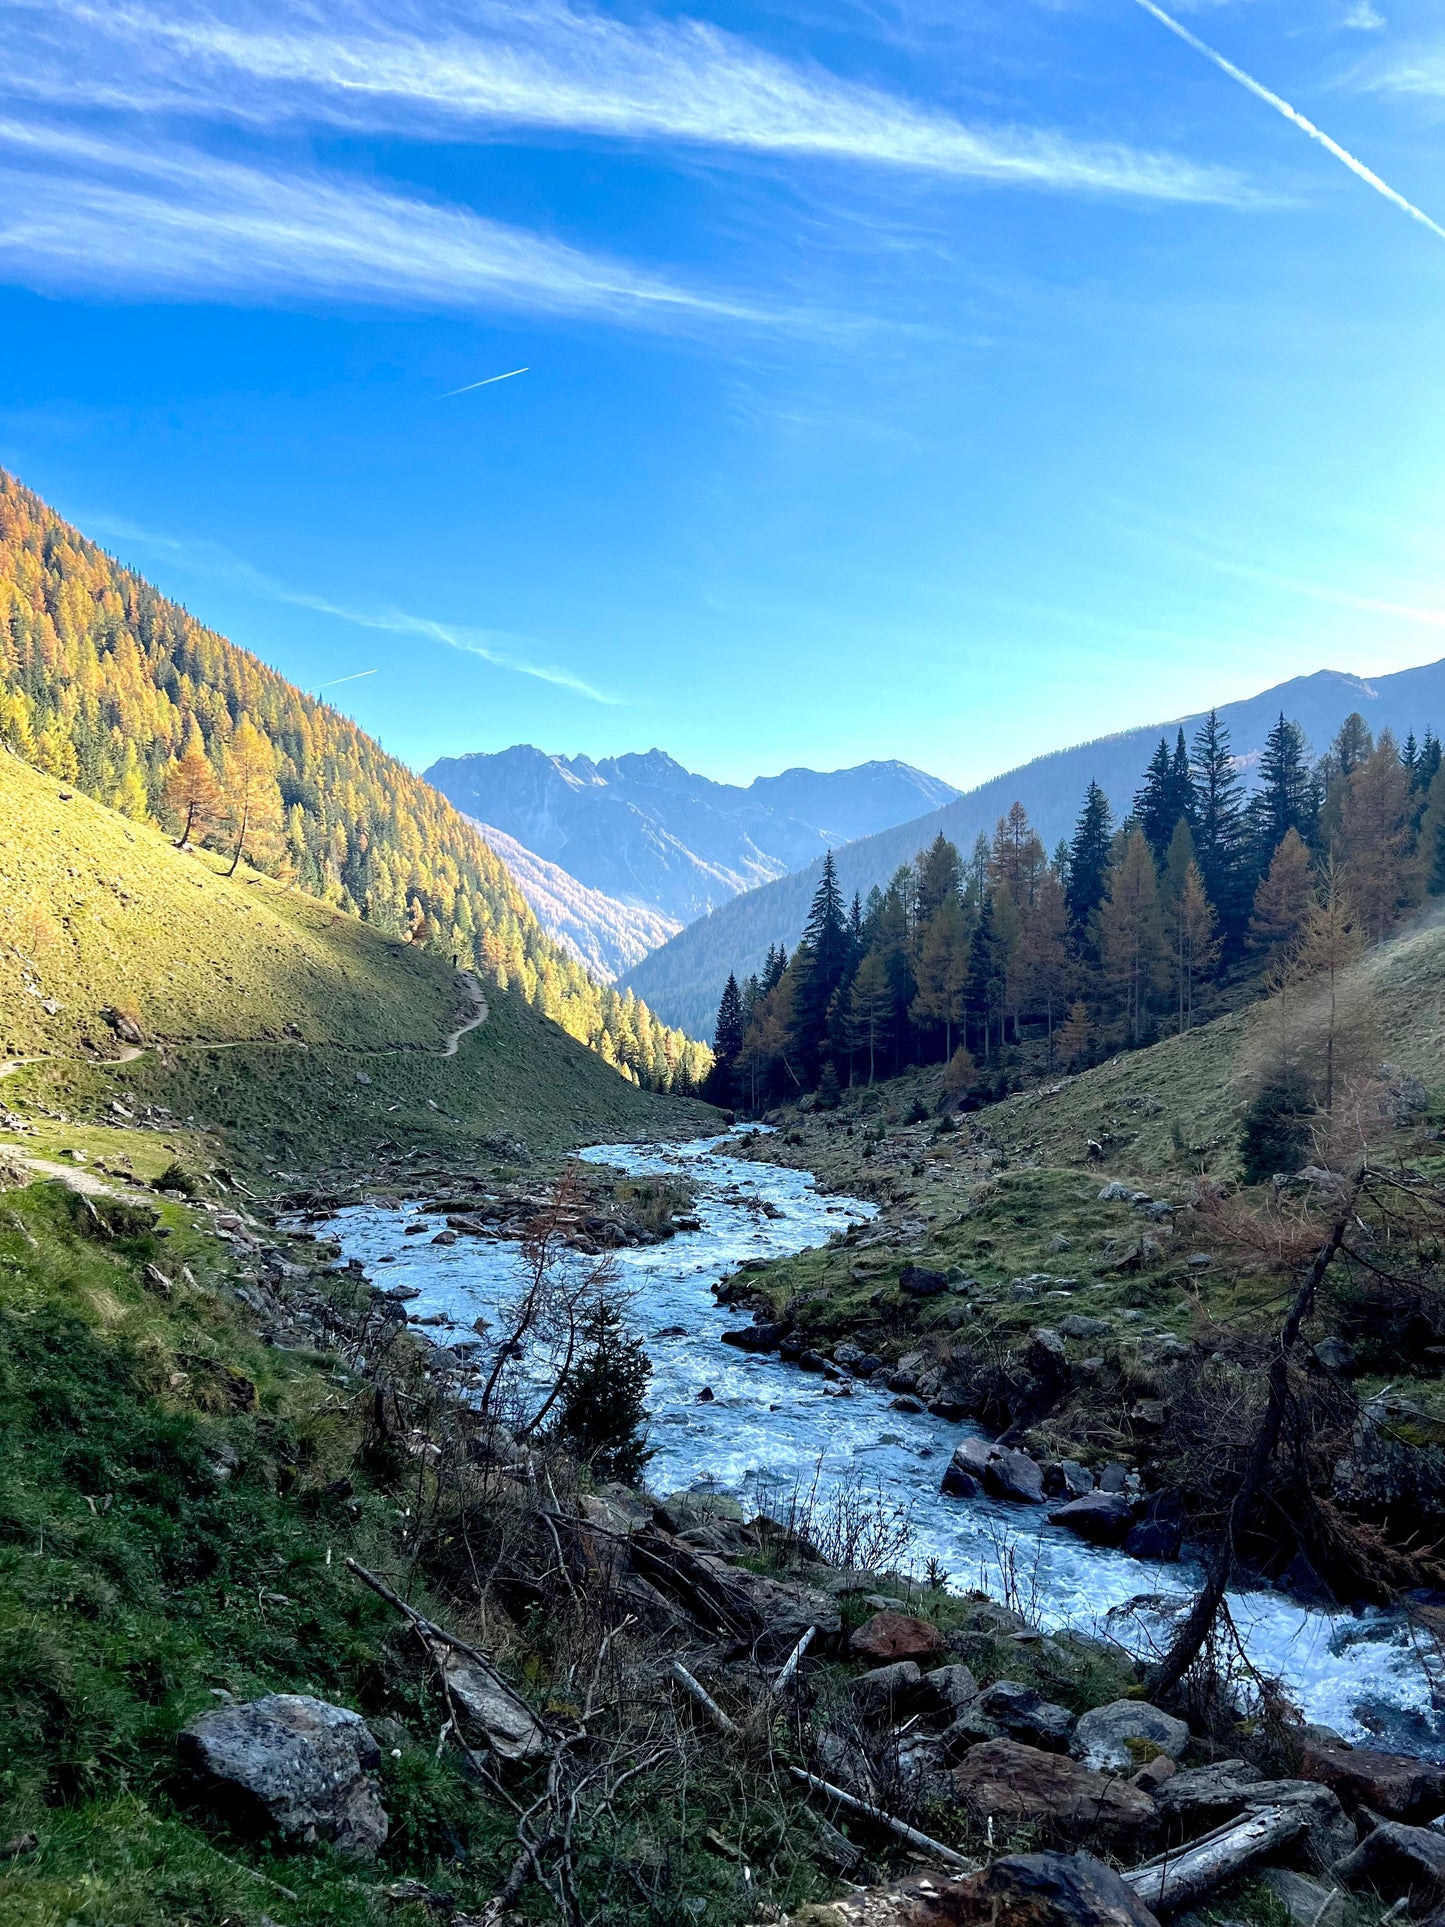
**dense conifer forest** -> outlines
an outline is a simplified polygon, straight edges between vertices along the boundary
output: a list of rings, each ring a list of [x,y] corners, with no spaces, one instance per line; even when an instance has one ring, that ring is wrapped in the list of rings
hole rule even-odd
[[[730,975],[718,1012],[711,1096],[753,1111],[813,1092],[827,1106],[847,1084],[872,1083],[919,1064],[945,1062],[947,1099],[966,1108],[1004,1095],[1026,1075],[1077,1069],[1191,1026],[1262,990],[1326,980],[1427,896],[1445,894],[1445,791],[1440,742],[1431,730],[1400,745],[1387,730],[1376,741],[1359,715],[1348,717],[1325,756],[1311,763],[1302,729],[1282,714],[1269,734],[1252,794],[1246,794],[1225,729],[1213,711],[1191,741],[1161,739],[1126,819],[1116,824],[1104,790],[1090,783],[1072,835],[1048,854],[1018,802],[965,856],[942,835],[865,900],[844,901],[829,854],[802,940],[791,958],[775,944],[762,971],[741,983]]]
[[[296,886],[411,942],[426,945],[520,994],[631,1079],[658,1090],[692,1090],[707,1072],[707,1049],[657,1021],[642,1001],[599,984],[540,927],[504,866],[455,808],[352,723],[195,619],[89,541],[0,469],[0,742],[24,760],[139,821],[159,821],[181,840],[206,845]]]

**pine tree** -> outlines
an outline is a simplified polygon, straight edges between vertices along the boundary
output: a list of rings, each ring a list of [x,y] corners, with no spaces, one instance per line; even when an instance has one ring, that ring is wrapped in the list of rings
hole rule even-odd
[[[1144,781],[1134,800],[1133,816],[1144,835],[1157,864],[1162,865],[1176,827],[1181,820],[1192,826],[1196,818],[1196,801],[1188,754],[1181,727],[1172,756],[1166,739],[1162,737],[1146,771]]]
[[[1417,845],[1422,887],[1432,896],[1445,895],[1445,773],[1438,764],[1427,792],[1418,832]]]
[[[1402,905],[1412,896],[1410,775],[1400,764],[1393,738],[1386,729],[1374,749],[1354,765],[1347,778],[1340,813],[1339,850],[1348,889],[1369,942],[1380,942]]]
[[[877,951],[869,951],[864,957],[854,978],[850,995],[850,1047],[867,1056],[869,1085],[874,1084],[880,1057],[886,1053],[892,1042],[894,1011],[893,993],[883,958]]]
[[[981,909],[970,938],[965,995],[966,1018],[975,1028],[975,1035],[982,1035],[984,1061],[991,1061],[995,1024],[999,1028],[1001,1044],[1002,1018],[1006,989],[1006,962],[996,933],[994,893],[989,890],[984,896]]]
[[[279,829],[282,811],[275,773],[275,752],[267,739],[243,711],[227,745],[224,762],[224,791],[230,824],[236,838],[228,876],[235,874],[250,839],[258,844]]]
[[[1087,1062],[1094,1049],[1095,1033],[1087,1003],[1076,999],[1069,1009],[1067,1020],[1058,1034],[1057,1046],[1060,1062],[1074,1069]]]
[[[962,871],[958,850],[940,831],[927,850],[921,853],[917,861],[916,917],[920,925],[927,925],[950,900],[959,900],[962,884]]]
[[[1324,1049],[1323,1082],[1324,1087],[1323,1108],[1327,1117],[1333,1113],[1341,1019],[1340,998],[1344,974],[1363,948],[1352,899],[1343,884],[1339,867],[1332,857],[1326,860],[1319,896],[1313,904],[1289,963],[1288,983],[1310,985],[1321,999]],[[1394,745],[1389,743],[1389,754],[1394,760]],[[1355,775],[1369,765],[1356,765]]]
[[[1259,769],[1260,786],[1249,807],[1257,870],[1264,871],[1290,829],[1308,841],[1311,815],[1311,783],[1304,735],[1298,724],[1287,720],[1282,712],[1266,738]]]
[[[1020,960],[1023,997],[1031,1010],[1042,1013],[1045,1022],[1048,1069],[1053,1070],[1055,1027],[1074,985],[1076,970],[1068,945],[1069,921],[1063,889],[1052,866],[1042,874],[1032,902],[1024,917]]]
[[[185,849],[212,828],[220,812],[221,792],[205,750],[204,740],[196,719],[191,717],[183,750],[171,765],[166,778],[163,798],[165,806],[180,823],[177,847]]]
[[[1111,854],[1113,820],[1107,796],[1097,783],[1091,780],[1070,846],[1068,863],[1067,904],[1077,939],[1086,947],[1091,947],[1091,924],[1107,894]]]
[[[1155,864],[1142,833],[1137,827],[1128,833],[1121,857],[1110,878],[1108,894],[1099,914],[1101,949],[1105,972],[1121,995],[1126,1035],[1136,1044],[1143,1042],[1152,995],[1161,987],[1167,962]]]
[[[1310,854],[1296,829],[1289,829],[1277,848],[1268,870],[1257,887],[1249,930],[1250,945],[1270,959],[1286,951],[1296,942],[1316,901],[1316,882]]]
[[[811,904],[809,916],[793,965],[797,980],[793,1011],[794,1043],[805,1077],[811,1083],[816,1078],[834,996],[848,971],[851,959],[847,918],[831,849],[825,856],[823,872]]]
[[[716,1021],[713,1070],[709,1080],[709,1089],[714,1095],[714,1101],[725,1104],[733,1102],[734,1071],[742,1050],[746,1027],[743,999],[734,973],[730,972],[720,1000]]]
[[[1248,902],[1245,868],[1247,854],[1243,786],[1235,768],[1228,729],[1219,722],[1217,711],[1212,711],[1194,735],[1192,757],[1196,803],[1195,848],[1205,892],[1222,919],[1225,944],[1235,948],[1242,938]]]
[[[618,1309],[600,1296],[587,1319],[580,1354],[564,1375],[555,1430],[560,1442],[600,1480],[638,1485],[648,1460],[646,1394],[652,1368],[641,1338],[629,1335]]]
[[[943,900],[924,933],[917,970],[917,989],[911,1009],[914,1022],[924,1027],[942,1026],[944,1033],[943,1061],[952,1057],[954,1032],[965,1016],[968,951],[967,933],[960,899],[956,892]]]
[[[1198,864],[1192,860],[1188,863],[1182,884],[1170,910],[1171,959],[1175,977],[1179,1029],[1181,1033],[1193,1027],[1196,985],[1213,972],[1219,953],[1219,941],[1215,934],[1215,913],[1207,898]]]

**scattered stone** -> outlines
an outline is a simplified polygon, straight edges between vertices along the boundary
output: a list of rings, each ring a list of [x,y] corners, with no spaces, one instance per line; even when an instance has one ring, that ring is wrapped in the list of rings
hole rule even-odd
[[[380,1758],[380,1748],[357,1713],[304,1695],[281,1694],[204,1713],[181,1732],[178,1743],[185,1758],[227,1796],[239,1818],[265,1818],[284,1837],[308,1844],[327,1841],[340,1851],[360,1857],[372,1857],[387,1838],[389,1822],[372,1773]]]
[[[1348,1809],[1366,1808],[1389,1819],[1423,1823],[1445,1812],[1445,1767],[1421,1759],[1353,1748],[1342,1740],[1311,1734],[1302,1748],[1300,1775],[1330,1787]]]
[[[1006,1450],[989,1460],[985,1468],[983,1481],[985,1488],[992,1496],[1014,1503],[1041,1504],[1044,1498],[1042,1471],[1038,1464],[1026,1453],[1016,1450]]]
[[[1353,1348],[1336,1335],[1329,1335],[1319,1341],[1313,1348],[1314,1357],[1325,1370],[1338,1375],[1349,1375],[1356,1368],[1356,1355]]]
[[[915,1396],[908,1394],[901,1394],[890,1401],[889,1409],[908,1414],[922,1414],[925,1410],[923,1403]]]
[[[794,1919],[811,1927],[999,1927],[1159,1927],[1156,1919],[1111,1868],[1091,1855],[1045,1852],[1001,1857],[963,1881],[923,1875],[854,1894],[830,1905],[808,1908]]]
[[[721,1334],[721,1342],[751,1353],[769,1353],[778,1349],[788,1329],[783,1323],[761,1322],[746,1327],[726,1331]]]
[[[1131,1776],[1131,1784],[1152,1795],[1156,1795],[1165,1783],[1178,1772],[1177,1763],[1166,1754],[1160,1754]]]
[[[1067,1338],[1082,1340],[1106,1335],[1111,1328],[1107,1320],[1080,1314],[1070,1314],[1060,1321],[1059,1330]]]
[[[1188,1255],[1186,1263],[1189,1268],[1199,1270],[1211,1267],[1214,1261],[1212,1254],[1204,1252],[1193,1252]]]
[[[448,1228],[434,1234],[430,1241],[434,1244],[444,1246],[452,1246],[457,1243],[459,1234],[454,1230]]]
[[[1133,1509],[1130,1501],[1123,1494],[1100,1491],[1087,1493],[1051,1511],[1048,1516],[1051,1523],[1063,1527],[1091,1543],[1103,1545],[1117,1545],[1125,1538],[1133,1521]]]
[[[979,1690],[976,1679],[968,1666],[961,1663],[953,1663],[934,1668],[924,1676],[924,1686],[940,1707],[956,1715],[977,1697]]]
[[[548,1744],[544,1730],[522,1700],[501,1681],[453,1650],[444,1652],[444,1670],[450,1698],[484,1734],[490,1747],[500,1758],[511,1761],[528,1758],[545,1751]]]
[[[1445,1837],[1435,1830],[1386,1821],[1374,1829],[1353,1851],[1337,1861],[1331,1870],[1347,1886],[1369,1886],[1388,1898],[1405,1898],[1415,1904],[1433,1904],[1445,1894]]]
[[[1118,1463],[1109,1463],[1103,1469],[1099,1478],[1099,1490],[1104,1493],[1113,1494],[1123,1493],[1129,1476],[1128,1468]]]
[[[952,1464],[981,1482],[989,1464],[999,1455],[999,1448],[991,1442],[979,1436],[971,1436],[961,1441],[954,1451],[952,1457]]]
[[[1201,1768],[1185,1769],[1173,1775],[1157,1793],[1160,1814],[1186,1835],[1206,1830],[1242,1812],[1252,1793],[1264,1781],[1260,1770],[1242,1759],[1228,1759]]]
[[[920,1298],[935,1295],[947,1289],[948,1281],[946,1273],[909,1263],[899,1274],[899,1288],[905,1293]]]
[[[973,1499],[979,1495],[981,1488],[978,1480],[952,1461],[945,1469],[940,1485],[940,1493],[945,1496],[963,1499]]]
[[[1155,1801],[1125,1781],[1099,1774],[1066,1757],[1004,1739],[987,1741],[973,1748],[952,1774],[957,1794],[984,1823],[992,1815],[995,1830],[1007,1835],[1020,1826],[1032,1825],[1062,1841],[1077,1842],[1092,1840],[1122,1852],[1135,1850],[1156,1824]]]
[[[933,1658],[943,1650],[944,1640],[938,1628],[913,1616],[892,1610],[882,1610],[853,1632],[849,1641],[849,1650],[855,1658],[870,1660],[877,1666],[901,1660],[923,1661]]]
[[[1289,1869],[1268,1867],[1258,1875],[1258,1881],[1282,1906],[1295,1927],[1344,1927],[1345,1896],[1337,1886],[1325,1886]]]
[[[891,1723],[918,1692],[923,1676],[917,1663],[912,1660],[902,1660],[867,1671],[853,1681],[851,1689],[854,1701],[864,1717],[882,1723]]]
[[[1105,1185],[1098,1194],[1098,1201],[1103,1202],[1115,1202],[1144,1204],[1150,1202],[1148,1193],[1136,1190],[1116,1180]]]
[[[1091,1709],[1080,1717],[1069,1748],[1072,1754],[1093,1770],[1127,1772],[1160,1755],[1176,1761],[1190,1742],[1189,1725],[1143,1700],[1121,1700]]]
[[[1067,1751],[1075,1719],[1065,1708],[1047,1701],[1033,1688],[1009,1680],[999,1680],[980,1693],[974,1703],[978,1711],[1003,1736],[1049,1752]]]

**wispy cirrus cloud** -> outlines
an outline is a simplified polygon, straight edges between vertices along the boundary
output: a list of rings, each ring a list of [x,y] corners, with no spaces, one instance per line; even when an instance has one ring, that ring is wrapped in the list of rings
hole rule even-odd
[[[508,632],[444,622],[392,607],[360,608],[281,583],[221,544],[208,540],[187,540],[150,530],[103,512],[91,512],[83,520],[93,533],[110,541],[168,557],[186,569],[213,581],[224,581],[262,599],[324,615],[365,630],[396,635],[420,637],[483,660],[492,666],[560,688],[604,706],[624,706],[623,699],[605,692],[566,667],[544,661],[529,652],[529,639]]]
[[[1363,70],[1360,79],[1366,88],[1373,91],[1445,100],[1445,36],[1435,41],[1423,41],[1378,57]]]
[[[41,288],[186,298],[325,298],[456,310],[500,306],[536,312],[593,314],[632,325],[678,326],[713,319],[760,321],[782,318],[742,303],[682,288],[662,278],[445,204],[434,204],[352,179],[221,160],[193,149],[90,136],[72,127],[0,118],[0,265],[11,278]]]
[[[303,0],[283,11],[252,6],[94,4],[94,0],[12,0],[0,10],[12,23],[7,89],[56,104],[191,113],[270,126],[287,120],[419,135],[488,134],[531,129],[831,161],[1048,190],[1166,201],[1234,203],[1254,198],[1236,172],[1114,142],[1080,140],[1058,130],[967,124],[949,113],[835,75],[815,63],[787,61],[711,24],[688,19],[624,21],[549,1],[526,7],[484,0],[463,9],[421,8],[402,0],[352,0],[322,9]]]

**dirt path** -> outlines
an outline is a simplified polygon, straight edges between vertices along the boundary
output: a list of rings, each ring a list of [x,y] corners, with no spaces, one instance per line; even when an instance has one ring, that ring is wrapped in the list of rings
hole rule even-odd
[[[321,1046],[346,1051],[353,1056],[368,1057],[421,1054],[450,1058],[456,1055],[462,1038],[486,1023],[490,1013],[484,987],[474,972],[458,971],[470,1014],[462,1023],[447,1033],[439,1050],[417,1045],[362,1047],[339,1045]],[[122,1046],[114,1057],[100,1061],[110,1065],[130,1063],[151,1051],[220,1050],[258,1048],[310,1048],[304,1040],[293,1038],[259,1038],[208,1041],[202,1040]],[[26,1066],[47,1061],[93,1062],[97,1060],[56,1053],[0,1061],[0,1080]]]

